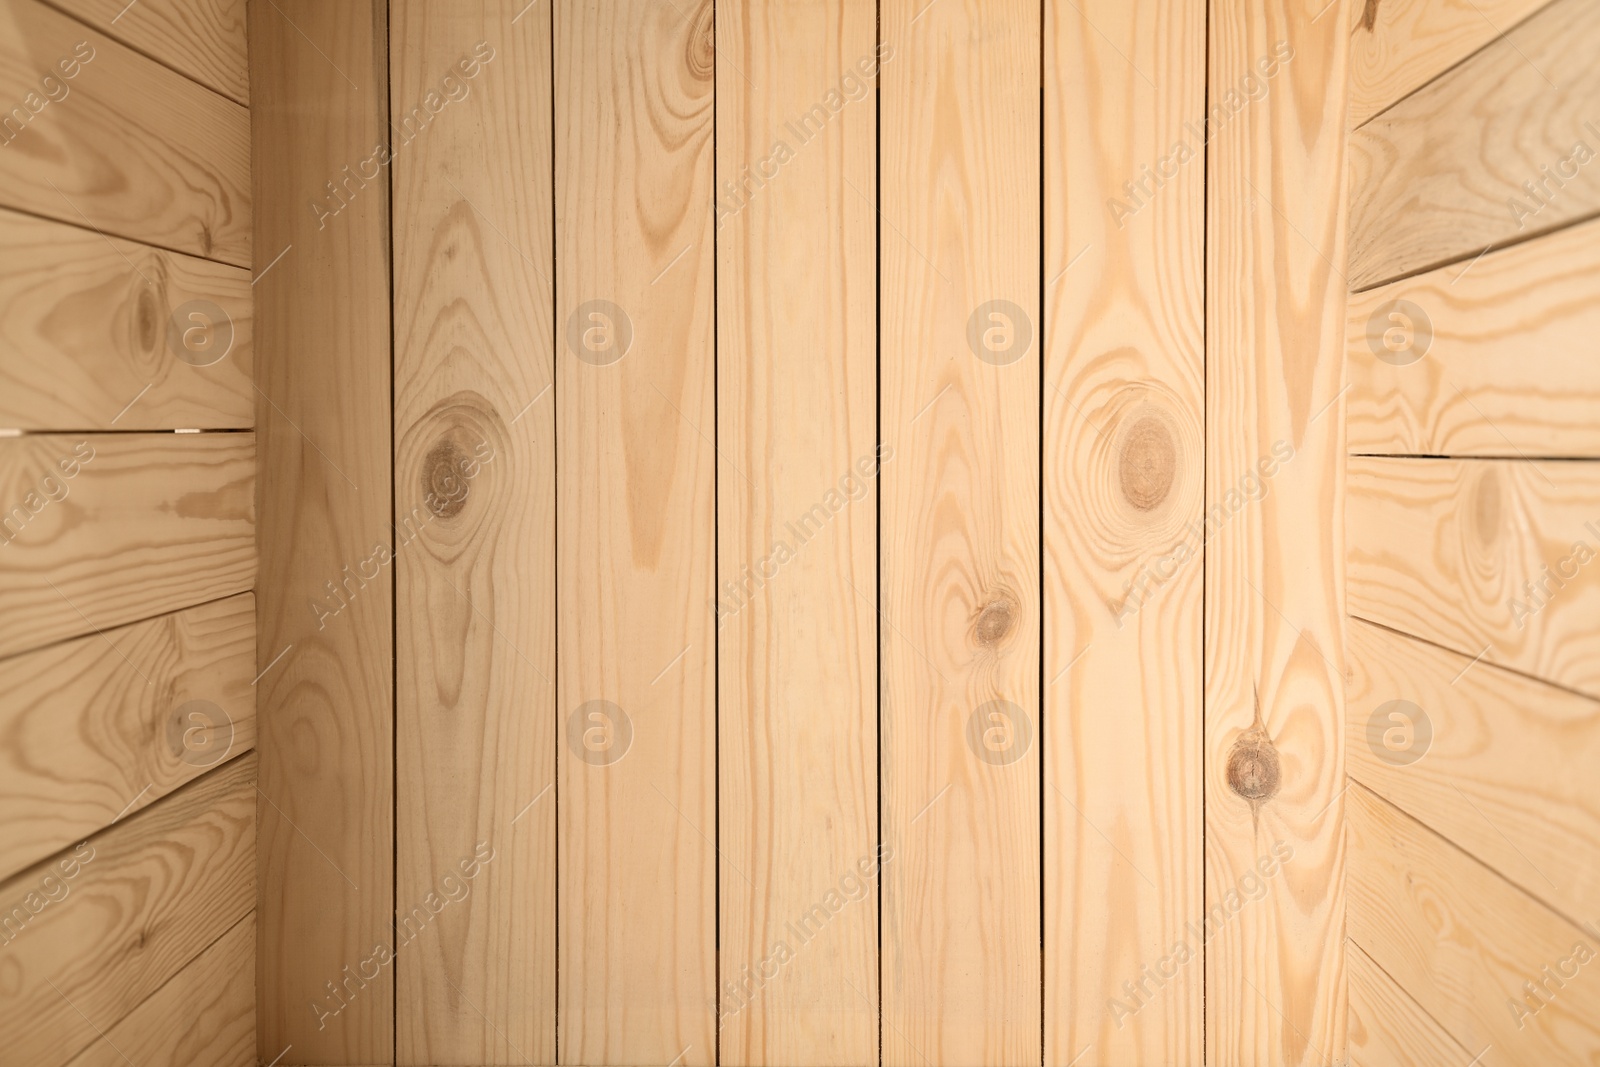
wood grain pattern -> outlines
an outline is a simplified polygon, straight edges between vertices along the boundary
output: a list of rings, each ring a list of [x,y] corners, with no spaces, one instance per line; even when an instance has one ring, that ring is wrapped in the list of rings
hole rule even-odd
[[[1581,929],[1552,912],[1358,784],[1348,791],[1349,850],[1362,859],[1349,867],[1349,937],[1461,1045],[1475,1054],[1489,1046],[1479,1062],[1494,1067],[1600,1063],[1600,984],[1589,971],[1600,963],[1600,924],[1589,918]],[[1586,946],[1587,963],[1576,962],[1579,946]]]
[[[1353,1067],[1420,1067],[1431,1064],[1469,1064],[1474,1053],[1464,1049],[1358,946],[1346,941],[1350,1005],[1350,1062]]]
[[[396,0],[390,4],[391,114],[404,115],[448,76],[465,90],[394,163],[396,509],[406,549],[397,553],[397,908],[420,902],[486,842],[495,855],[464,896],[407,945],[397,967],[398,1064],[555,1062],[555,805],[545,791],[554,782],[554,513],[550,18],[536,9],[512,26],[527,0],[462,5],[450,0]]]
[[[1594,626],[1600,599],[1600,466],[1585,463],[1351,458],[1348,485],[1348,594],[1351,613],[1475,657],[1600,697],[1600,633]]]
[[[1337,1063],[1345,1056],[1347,1012],[1342,953],[1337,951],[1343,920],[1343,730],[1341,474],[1345,463],[1340,400],[1344,351],[1344,100],[1347,78],[1346,10],[1317,0],[1253,0],[1210,5],[1209,101],[1224,108],[1207,148],[1206,481],[1205,627],[1206,1013],[1206,1062],[1234,1066]]]
[[[714,238],[713,231],[714,41],[711,3],[563,0],[555,8],[558,492],[558,747],[559,1050],[562,1063],[667,1063],[698,1067],[715,1061],[716,873],[714,614]]]
[[[246,109],[34,0],[0,1],[0,105],[11,109],[0,114],[0,205],[243,267],[251,265],[249,114]]]
[[[126,0],[48,0],[53,4],[110,36],[244,105],[248,105],[249,77],[246,34],[246,0],[144,0],[132,5]]]
[[[74,848],[0,882],[0,922],[8,922],[0,966],[6,996],[0,999],[0,1037],[9,1063],[60,1064],[99,1039],[97,1033],[124,1017],[249,912],[254,895],[255,756],[252,752],[228,763],[157,804],[126,818]]]
[[[253,596],[247,593],[0,661],[0,877],[6,876],[105,827],[118,818],[153,803],[231,756],[254,747],[255,734],[255,625]]]
[[[739,990],[720,990],[721,1064],[771,1067],[871,1062],[877,1059],[877,844],[876,485],[883,460],[876,451],[875,116],[870,95],[880,63],[873,7],[839,0],[738,0],[717,10],[718,242],[718,442],[719,558],[716,611],[720,636],[720,865],[721,974]],[[763,968],[781,942],[795,953],[772,980]]]
[[[165,984],[70,1061],[69,1067],[123,1067],[130,1062],[146,1067],[255,1067],[254,1017],[255,1004],[254,977],[255,930],[252,912],[233,926]]]
[[[396,915],[393,894],[393,555],[400,537],[393,527],[388,177],[345,188],[348,198],[331,217],[308,206],[328,195],[325,183],[370,157],[387,136],[386,0],[331,4],[316,0],[259,0],[250,7],[256,235],[260,243],[263,274],[256,276],[258,425],[261,446],[261,581],[258,588],[258,725],[262,748],[258,919],[258,1057],[266,1064],[292,1044],[290,1058],[313,1064],[394,1061],[393,966],[364,964],[379,943],[393,948]],[[346,966],[367,970],[342,998],[328,988]],[[307,137],[307,114],[317,115],[316,137]]]
[[[1593,417],[1600,390],[1600,368],[1588,353],[1600,326],[1600,222],[1592,222],[1485,255],[1467,270],[1453,265],[1351,296],[1347,320],[1347,358],[1350,386],[1346,399],[1348,445],[1352,453],[1524,457],[1600,457],[1600,422]]]
[[[254,434],[40,435],[0,440],[0,594],[0,656],[19,653],[57,641],[241,592],[253,586],[256,572],[254,493],[256,454]]]
[[[1547,232],[1600,210],[1600,66],[1592,61],[1600,48],[1600,9],[1588,0],[1557,0],[1472,57],[1350,135],[1349,284],[1357,290]]]
[[[105,236],[81,228],[0,210],[0,426],[32,430],[128,430],[249,428],[253,422],[251,294],[248,271]]]
[[[1550,2],[1546,0],[1374,0],[1349,6],[1353,19],[1349,85],[1349,125],[1354,129],[1450,69]]]
[[[930,1061],[982,1065],[1038,1063],[1040,1052],[1040,840],[1039,247],[1041,31],[1038,5],[1016,0],[965,6],[890,0],[881,6],[881,36],[897,53],[881,72],[881,437],[896,455],[881,476],[881,778],[883,843],[894,855],[882,874],[882,1061],[891,1067]]]
[[[1202,917],[1201,733],[1202,541],[1192,532],[1203,511],[1204,168],[1200,140],[1183,125],[1205,111],[1206,11],[1203,3],[1102,1],[1046,7],[1045,185],[1045,725],[1045,1062],[1169,1066],[1201,1061],[1202,947],[1184,927]],[[1158,964],[1173,970],[1152,985],[1144,969]],[[1166,160],[1172,177],[1142,170]],[[1178,943],[1188,944],[1184,963],[1171,959]]]

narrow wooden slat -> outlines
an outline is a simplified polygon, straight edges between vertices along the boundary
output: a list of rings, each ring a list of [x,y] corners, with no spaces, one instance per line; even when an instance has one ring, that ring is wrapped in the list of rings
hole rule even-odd
[[[293,1045],[289,1058],[309,1063],[394,1062],[394,967],[366,964],[377,945],[395,942],[393,796],[393,558],[404,538],[393,529],[388,175],[343,187],[347,198],[334,214],[326,185],[348,165],[354,174],[387,138],[386,1],[326,3],[322,0],[273,0],[250,4],[256,232],[262,252],[256,283],[258,430],[261,441],[261,581],[258,588],[258,725],[262,747],[257,1056],[266,1064]],[[345,966],[362,969],[345,1001],[328,990]],[[316,115],[315,136],[308,136],[308,115]]]
[[[713,222],[714,42],[711,3],[561,0],[554,11],[558,482],[558,689],[559,1047],[562,1063],[712,1063],[715,1057],[716,889],[714,594],[715,477]]]
[[[250,147],[248,110],[34,0],[0,0],[0,99],[8,109],[0,117],[0,205],[243,267],[251,265]]]
[[[1350,1005],[1350,1063],[1355,1067],[1421,1067],[1433,1064],[1469,1064],[1473,1056],[1441,1027],[1357,945],[1346,942]]]
[[[1588,0],[1557,0],[1479,53],[1350,135],[1349,284],[1357,290],[1549,231],[1600,210],[1600,63],[1600,8]]]
[[[6,993],[0,1000],[0,1038],[7,1062],[44,1066],[62,1063],[100,1038],[97,1033],[119,1021],[250,911],[255,891],[255,755],[251,753],[228,763],[150,808],[127,817],[81,844],[0,883],[0,925]]]
[[[1545,6],[1551,0],[1373,0],[1348,7],[1354,17],[1350,64],[1349,126],[1357,127],[1492,42],[1523,19]]]
[[[718,238],[719,488],[717,614],[720,637],[720,863],[721,973],[735,988],[720,990],[721,1064],[750,1066],[873,1062],[877,1058],[877,812],[876,525],[877,483],[875,309],[875,117],[871,94],[880,62],[873,6],[839,0],[740,0],[717,8]],[[796,955],[774,976],[767,961],[780,941]]]
[[[254,434],[42,435],[0,440],[0,596],[0,655],[10,655],[64,639],[241,592],[253,586],[256,572],[254,490],[256,454]]]
[[[535,9],[511,25],[528,0],[499,0],[468,6],[449,0],[393,0],[389,41],[392,114],[404,117],[450,70],[458,97],[395,162],[395,477],[398,524],[406,545],[397,558],[397,906],[403,911],[436,891],[445,872],[470,889],[401,952],[397,967],[398,1064],[555,1062],[555,805],[546,790],[554,782],[554,502],[549,14]],[[458,865],[472,860],[481,841],[496,854],[479,876],[462,880]]]
[[[255,994],[254,989],[255,945],[254,913],[249,914],[221,936],[175,976],[70,1061],[69,1067],[125,1067],[130,1061],[143,1067],[253,1067],[256,1063],[254,1029]]]
[[[1337,1064],[1345,1054],[1347,1012],[1343,965],[1343,728],[1341,474],[1345,462],[1340,401],[1344,355],[1344,102],[1347,80],[1346,7],[1321,0],[1218,0],[1210,5],[1209,101],[1232,116],[1214,123],[1207,151],[1206,444],[1205,588],[1206,1061],[1230,1066]]]
[[[1543,462],[1351,458],[1348,479],[1348,594],[1351,613],[1461,652],[1600,697],[1600,692],[1600,579],[1600,464]]]
[[[1600,364],[1589,355],[1593,340],[1600,332],[1600,222],[1591,222],[1486,255],[1465,271],[1456,264],[1351,296],[1347,318],[1347,359],[1351,387],[1346,399],[1348,446],[1352,453],[1499,456],[1600,456],[1600,421],[1593,416],[1600,393]]]
[[[1203,510],[1203,145],[1183,123],[1205,110],[1206,14],[1204,0],[1098,1],[1046,7],[1045,495],[1045,1062],[1169,1066],[1201,1061],[1202,945],[1185,927],[1202,915],[1201,732],[1201,541],[1191,532]],[[1165,958],[1171,973],[1152,986],[1144,972]],[[1147,176],[1143,166],[1168,168],[1172,176]],[[1171,959],[1179,942],[1188,946],[1181,966]]]
[[[882,874],[882,1061],[890,1067],[935,1062],[990,1065],[1038,1063],[1041,1042],[1039,577],[1040,199],[1040,6],[1027,0],[960,5],[888,0],[881,7],[881,37],[897,54],[881,71],[881,437],[895,457],[881,474],[881,835],[894,856]]]
[[[48,0],[53,4],[105,33],[179,71],[241,104],[248,104],[249,79],[246,34],[246,0],[140,0],[132,5],[126,0]]]
[[[0,661],[0,845],[0,878],[104,828],[117,818],[152,803],[254,743],[255,604],[248,593]]]
[[[1542,1067],[1600,1061],[1600,986],[1589,971],[1600,964],[1600,923],[1579,927],[1563,919],[1358,784],[1348,791],[1350,869],[1348,922],[1350,937],[1462,1046],[1475,1055],[1489,1045],[1479,1062],[1488,1067]]]

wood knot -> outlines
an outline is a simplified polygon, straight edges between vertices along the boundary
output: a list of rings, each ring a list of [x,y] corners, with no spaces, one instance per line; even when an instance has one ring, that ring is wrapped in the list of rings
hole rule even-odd
[[[465,506],[470,489],[470,482],[467,473],[471,460],[467,453],[452,439],[447,437],[434,445],[424,460],[421,477],[421,491],[426,505],[436,518],[449,519],[461,513]]]
[[[979,644],[986,647],[993,646],[1004,640],[1014,628],[1017,605],[1010,597],[1000,596],[987,603],[980,611],[974,624],[974,636]]]
[[[702,5],[695,15],[686,44],[686,66],[691,76],[698,80],[711,80],[714,75],[715,37],[714,10],[711,2]]]
[[[1227,781],[1231,789],[1242,798],[1255,803],[1271,799],[1278,793],[1281,783],[1280,758],[1270,739],[1259,726],[1252,726],[1237,739],[1228,755],[1226,770]]]
[[[1365,5],[1361,19],[1361,28],[1371,34],[1375,29],[1380,0],[1365,0]]]
[[[1164,419],[1150,413],[1141,418],[1128,430],[1120,451],[1120,485],[1125,498],[1138,510],[1147,511],[1154,509],[1167,497],[1175,478],[1177,463],[1177,445],[1171,430]]]
[[[1484,546],[1493,546],[1501,525],[1502,493],[1500,482],[1492,465],[1485,465],[1485,469],[1476,486],[1473,507],[1474,527],[1477,537]]]
[[[133,320],[134,345],[137,351],[149,355],[155,354],[165,335],[165,316],[162,311],[160,294],[154,285],[144,285],[140,290],[135,300]]]

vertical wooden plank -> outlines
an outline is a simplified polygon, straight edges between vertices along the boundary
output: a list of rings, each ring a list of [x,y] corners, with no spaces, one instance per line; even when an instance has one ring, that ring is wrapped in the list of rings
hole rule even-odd
[[[259,544],[257,705],[260,742],[258,888],[258,1055],[268,1063],[292,1045],[295,1062],[368,1064],[393,1061],[393,968],[375,948],[393,943],[393,628],[388,175],[363,163],[387,142],[386,0],[331,4],[316,0],[254,0],[250,5],[256,266],[255,270]]]
[[[1347,15],[1341,0],[1213,0],[1210,11],[1206,360],[1207,390],[1206,712],[1206,1061],[1231,1066],[1338,1063],[1345,1055],[1347,1021],[1343,942],[1342,519],[1343,426],[1339,405],[1343,360]]]
[[[1045,348],[1045,929],[1046,1063],[1171,1066],[1201,1062],[1203,984],[1201,765],[1203,490],[1204,113],[1207,15],[1204,0],[1089,0],[1046,6]]]
[[[927,5],[924,0],[883,0],[881,36],[897,53],[881,74],[881,435],[896,457],[882,475],[881,577],[882,601],[882,834],[894,857],[883,870],[882,1053],[884,1064],[1037,1064],[1041,1046],[1040,955],[1039,564],[1040,6],[1026,0]]]
[[[879,63],[874,5],[837,0],[736,0],[718,8],[717,170],[719,443],[719,568],[715,609],[720,637],[721,1062],[726,1065],[866,1064],[877,1059],[877,845],[876,480],[882,458],[876,452],[875,115],[872,92]]]
[[[401,130],[419,107],[426,123],[394,163],[396,535],[406,542],[396,559],[397,910],[402,917],[442,888],[453,900],[423,930],[398,927],[396,1058],[399,1064],[555,1062],[555,803],[545,789],[554,782],[554,454],[549,11],[525,9],[527,0],[391,0],[391,115]],[[430,116],[428,95],[441,94],[448,104]]]
[[[712,4],[637,0],[561,0],[555,11],[558,522],[558,672],[559,1054],[562,1063],[708,1065],[715,1060],[715,923],[714,468],[713,214],[714,54]]]

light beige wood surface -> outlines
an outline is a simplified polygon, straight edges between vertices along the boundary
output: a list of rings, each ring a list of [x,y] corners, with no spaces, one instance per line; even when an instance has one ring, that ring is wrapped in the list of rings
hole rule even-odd
[[[875,1062],[878,1042],[877,717],[876,513],[880,459],[876,437],[876,145],[873,89],[880,63],[874,9],[844,0],[738,0],[717,9],[717,160],[719,189],[748,185],[717,202],[719,431],[717,615],[720,645],[720,876],[721,975],[736,985],[753,975],[749,989],[719,996],[721,1064],[773,1067]],[[774,978],[768,962],[780,941],[795,952]]]
[[[0,570],[0,655],[16,654],[54,642],[242,592],[254,584],[256,569],[254,495],[256,452],[254,434],[175,435],[171,434],[75,435],[44,434],[0,440]]]
[[[1467,1051],[1418,1005],[1414,999],[1391,979],[1358,945],[1346,941],[1350,1005],[1350,1062],[1353,1067],[1423,1067],[1434,1064],[1470,1064],[1474,1053]]]
[[[251,263],[249,114],[245,108],[35,0],[0,1],[0,98],[8,109],[0,143],[0,205],[240,266]]]
[[[1203,145],[1183,124],[1205,109],[1205,3],[1099,1],[1047,7],[1045,29],[1045,631],[1045,1063],[1172,1065],[1201,1061],[1203,945],[1185,927],[1202,916],[1201,725],[1202,538],[1192,530],[1203,509]],[[1165,960],[1172,973],[1151,985],[1143,971]],[[1146,992],[1131,996],[1122,983],[1144,981]],[[1169,958],[1180,942],[1188,946],[1184,963]],[[1171,173],[1146,177],[1145,166]]]
[[[470,890],[404,948],[397,963],[398,1064],[555,1062],[555,805],[547,789],[554,781],[554,502],[549,11],[534,10],[512,25],[527,0],[497,0],[467,7],[450,0],[396,0],[390,7],[391,114],[406,115],[451,70],[462,95],[432,121],[394,164],[395,350],[395,476],[398,535],[406,543],[396,556],[397,760],[397,908],[405,912],[452,874]],[[462,880],[457,866],[486,842],[495,856],[475,879]]]
[[[257,0],[250,7],[256,239],[257,423],[260,441],[261,579],[258,585],[258,725],[262,749],[257,963],[258,1057],[266,1064],[292,1044],[291,1059],[306,1063],[393,1062],[394,967],[363,965],[378,945],[394,942],[393,562],[397,539],[392,508],[390,301],[388,173],[355,187],[335,215],[324,183],[369,157],[387,137],[386,1]],[[346,965],[375,975],[343,1005],[327,989]],[[307,114],[318,115],[317,137],[308,137]]]
[[[935,1062],[992,1065],[1038,1063],[1041,1019],[1040,834],[1039,275],[1041,25],[1038,5],[1015,0],[966,6],[892,0],[882,5],[880,35],[897,53],[881,74],[881,438],[896,454],[881,476],[881,812],[883,843],[894,852],[882,875],[882,1061],[890,1067]]]
[[[242,104],[248,104],[249,82],[246,33],[246,0],[114,0],[48,0],[54,5],[114,38]]]
[[[1341,792],[1344,786],[1341,487],[1344,453],[1340,400],[1344,358],[1344,120],[1348,41],[1345,5],[1299,0],[1212,3],[1209,25],[1209,100],[1227,109],[1208,145],[1207,295],[1205,833],[1207,909],[1205,959],[1206,1061],[1233,1066],[1336,1063],[1344,1058],[1347,1014],[1342,952],[1344,861]],[[1249,85],[1260,85],[1278,61],[1265,90],[1252,101]]]
[[[125,430],[191,428],[248,428],[252,423],[252,308],[247,270],[103,236],[90,230],[0,209],[0,427],[35,430]]]
[[[250,912],[254,894],[254,803],[255,757],[252,752],[228,763],[157,804],[0,883],[0,921],[12,917],[0,961],[7,996],[0,998],[0,1029],[8,1062],[35,1065],[60,1064],[98,1040],[100,1032],[123,1018]]]
[[[1600,211],[1600,65],[1593,61],[1600,47],[1600,8],[1588,0],[1558,0],[1350,136],[1349,288],[1358,290],[1547,232]]]
[[[711,4],[630,0],[601,4],[561,0],[554,9],[557,404],[558,687],[559,1051],[563,1063],[667,1063],[697,1067],[715,1062],[716,891],[715,636],[712,609],[715,562],[713,109],[714,42]]]
[[[1600,395],[1600,365],[1590,356],[1594,338],[1600,334],[1600,222],[1590,222],[1488,254],[1469,267],[1456,263],[1350,297],[1347,319],[1347,353],[1350,390],[1346,397],[1348,447],[1352,453],[1540,457],[1600,457],[1600,421],[1595,418],[1596,397]]]
[[[255,743],[255,607],[248,593],[0,660],[0,850],[0,877],[6,876],[150,804]]]

